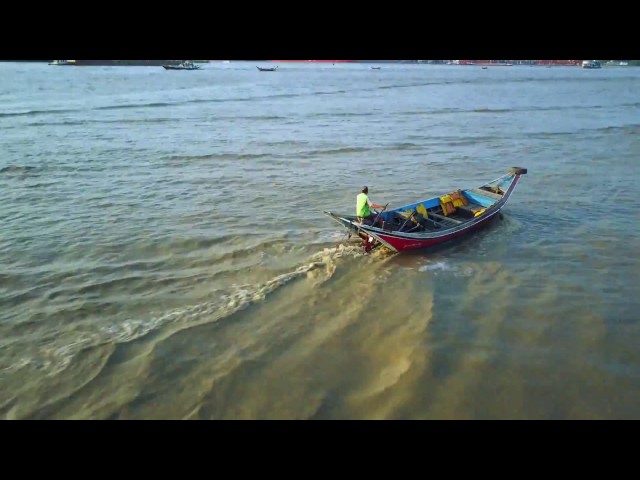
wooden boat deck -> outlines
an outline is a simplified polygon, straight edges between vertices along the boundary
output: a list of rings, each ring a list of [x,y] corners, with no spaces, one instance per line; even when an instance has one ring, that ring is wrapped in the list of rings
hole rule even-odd
[[[442,208],[438,207],[428,210],[426,218],[420,215],[418,220],[407,220],[407,217],[397,213],[394,218],[390,220],[386,218],[383,230],[391,232],[413,233],[445,230],[453,228],[468,222],[474,219],[477,212],[485,210],[492,207],[484,207],[476,203],[470,203],[465,206],[457,207],[455,212],[448,216],[443,215]],[[498,194],[483,190],[478,190],[473,193],[481,194],[493,198],[497,200],[503,197]]]

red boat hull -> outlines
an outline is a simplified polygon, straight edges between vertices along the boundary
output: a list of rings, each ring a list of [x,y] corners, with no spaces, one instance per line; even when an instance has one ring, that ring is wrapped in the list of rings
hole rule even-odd
[[[421,249],[433,246],[464,236],[469,233],[485,226],[501,214],[498,210],[492,215],[473,225],[468,228],[450,234],[435,238],[423,239],[409,239],[380,233],[376,233],[375,237],[392,247],[395,251],[399,252],[411,250]]]

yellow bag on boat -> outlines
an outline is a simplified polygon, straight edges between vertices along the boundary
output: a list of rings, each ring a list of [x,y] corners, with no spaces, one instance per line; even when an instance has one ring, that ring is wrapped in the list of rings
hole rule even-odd
[[[445,216],[448,216],[454,214],[456,210],[452,203],[448,203],[444,205],[444,208]]]
[[[466,197],[464,196],[463,192],[459,189],[457,192],[458,196],[459,194],[459,199],[462,201],[463,205],[463,206],[467,206],[469,202],[468,201]]]
[[[446,195],[442,197],[440,197],[441,206],[443,211],[443,215],[448,216],[452,214],[455,213],[455,207],[453,206],[452,199],[450,195]]]
[[[425,204],[421,204],[417,206],[416,211],[418,213],[422,215],[425,219],[428,218],[428,213],[426,207],[423,205]]]

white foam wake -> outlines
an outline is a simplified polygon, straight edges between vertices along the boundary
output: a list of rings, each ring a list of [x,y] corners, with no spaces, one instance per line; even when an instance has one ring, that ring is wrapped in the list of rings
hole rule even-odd
[[[140,338],[167,325],[176,325],[193,326],[222,320],[264,299],[279,288],[298,278],[303,278],[316,283],[322,283],[331,278],[336,271],[338,259],[346,257],[358,257],[364,255],[361,246],[340,244],[336,247],[326,248],[314,254],[303,264],[292,271],[279,275],[264,283],[255,285],[233,285],[214,300],[141,319],[125,319],[117,323],[90,329],[96,325],[85,326],[85,330],[77,329],[73,331],[53,332],[38,340],[41,345],[34,355],[26,357],[18,353],[34,348],[24,344],[27,340],[12,345],[13,355],[8,352],[0,358],[0,378],[4,375],[27,368],[46,372],[47,376],[55,375],[68,368],[73,359],[84,349],[112,343],[126,343]]]

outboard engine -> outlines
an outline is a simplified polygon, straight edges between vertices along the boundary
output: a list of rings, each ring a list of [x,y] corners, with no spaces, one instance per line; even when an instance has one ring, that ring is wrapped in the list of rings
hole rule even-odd
[[[370,236],[367,236],[367,237],[364,241],[363,245],[366,253],[369,253],[376,247],[375,242],[376,242],[374,238]]]

